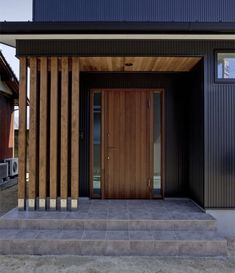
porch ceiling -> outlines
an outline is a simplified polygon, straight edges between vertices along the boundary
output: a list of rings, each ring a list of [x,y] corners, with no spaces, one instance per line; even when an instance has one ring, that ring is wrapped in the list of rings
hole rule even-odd
[[[80,57],[80,67],[81,71],[107,71],[128,72],[132,72],[136,71],[137,72],[142,71],[147,72],[186,72],[191,71],[194,66],[201,60],[201,57]]]

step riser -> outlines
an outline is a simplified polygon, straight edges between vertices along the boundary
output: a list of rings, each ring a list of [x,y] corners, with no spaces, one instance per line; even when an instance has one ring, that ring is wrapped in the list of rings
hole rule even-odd
[[[99,220],[67,220],[40,219],[34,220],[17,219],[17,220],[4,219],[0,221],[0,229],[45,229],[52,230],[50,229],[77,230],[141,230],[148,230],[152,231],[165,230],[184,230],[193,231],[212,230],[216,230],[216,221],[206,220],[202,221],[198,220],[190,221],[192,220],[153,220],[139,221],[131,220],[133,221],[113,220],[105,221]]]
[[[223,256],[227,255],[227,244],[223,241],[146,241],[91,241],[69,240],[0,240],[0,255],[7,255],[9,254],[14,255],[75,255],[120,256],[180,256]]]

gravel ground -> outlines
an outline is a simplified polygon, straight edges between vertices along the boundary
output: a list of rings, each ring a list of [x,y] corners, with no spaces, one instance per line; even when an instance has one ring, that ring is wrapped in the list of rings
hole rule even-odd
[[[53,273],[51,272],[75,273],[79,272],[84,273],[97,273],[101,272],[108,273],[200,273],[231,273],[235,272],[235,259],[229,258],[169,258],[147,257],[90,257],[68,256],[14,256],[0,256],[0,273],[9,273],[13,272],[18,273]]]
[[[4,214],[10,210],[16,207],[17,205],[17,185],[16,185],[12,187],[4,190],[2,191],[0,191],[0,216]]]

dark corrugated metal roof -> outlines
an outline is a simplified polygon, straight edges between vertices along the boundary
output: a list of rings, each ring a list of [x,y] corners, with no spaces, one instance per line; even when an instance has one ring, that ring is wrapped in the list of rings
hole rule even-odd
[[[123,22],[128,21],[151,22],[235,22],[235,0],[69,0],[71,1],[63,0],[34,0],[34,10],[33,15],[34,21],[119,21]]]

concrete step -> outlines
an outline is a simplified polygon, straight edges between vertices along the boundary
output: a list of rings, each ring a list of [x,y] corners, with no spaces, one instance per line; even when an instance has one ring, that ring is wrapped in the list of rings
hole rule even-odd
[[[40,230],[36,229],[30,230],[25,229],[21,230],[17,229],[2,229],[0,235],[0,254],[23,255],[91,255],[118,256],[142,256],[146,255],[159,256],[223,256],[227,255],[227,241],[219,237],[216,232],[212,231],[197,232],[183,231],[113,231],[89,230]]]
[[[189,231],[198,230],[196,231],[205,230],[216,230],[216,220],[107,220],[91,219],[87,220],[75,219],[14,219],[0,219],[0,229],[10,228],[11,229],[44,229],[48,230],[52,229],[81,230],[121,230],[152,230],[150,231],[159,230],[191,230]]]
[[[0,229],[4,229],[8,228],[13,229],[53,229],[74,230],[72,229],[81,230],[137,230],[145,230],[149,231],[166,230],[184,230],[193,231],[216,230],[216,220],[211,216],[205,213],[193,212],[189,214],[179,214],[175,213],[170,216],[168,215],[160,214],[152,215],[148,218],[144,215],[135,214],[137,215],[130,214],[128,217],[124,216],[120,213],[116,215],[104,216],[93,214],[85,214],[78,212],[75,213],[71,212],[49,212],[51,211],[43,212],[20,212],[16,209],[0,217]]]

